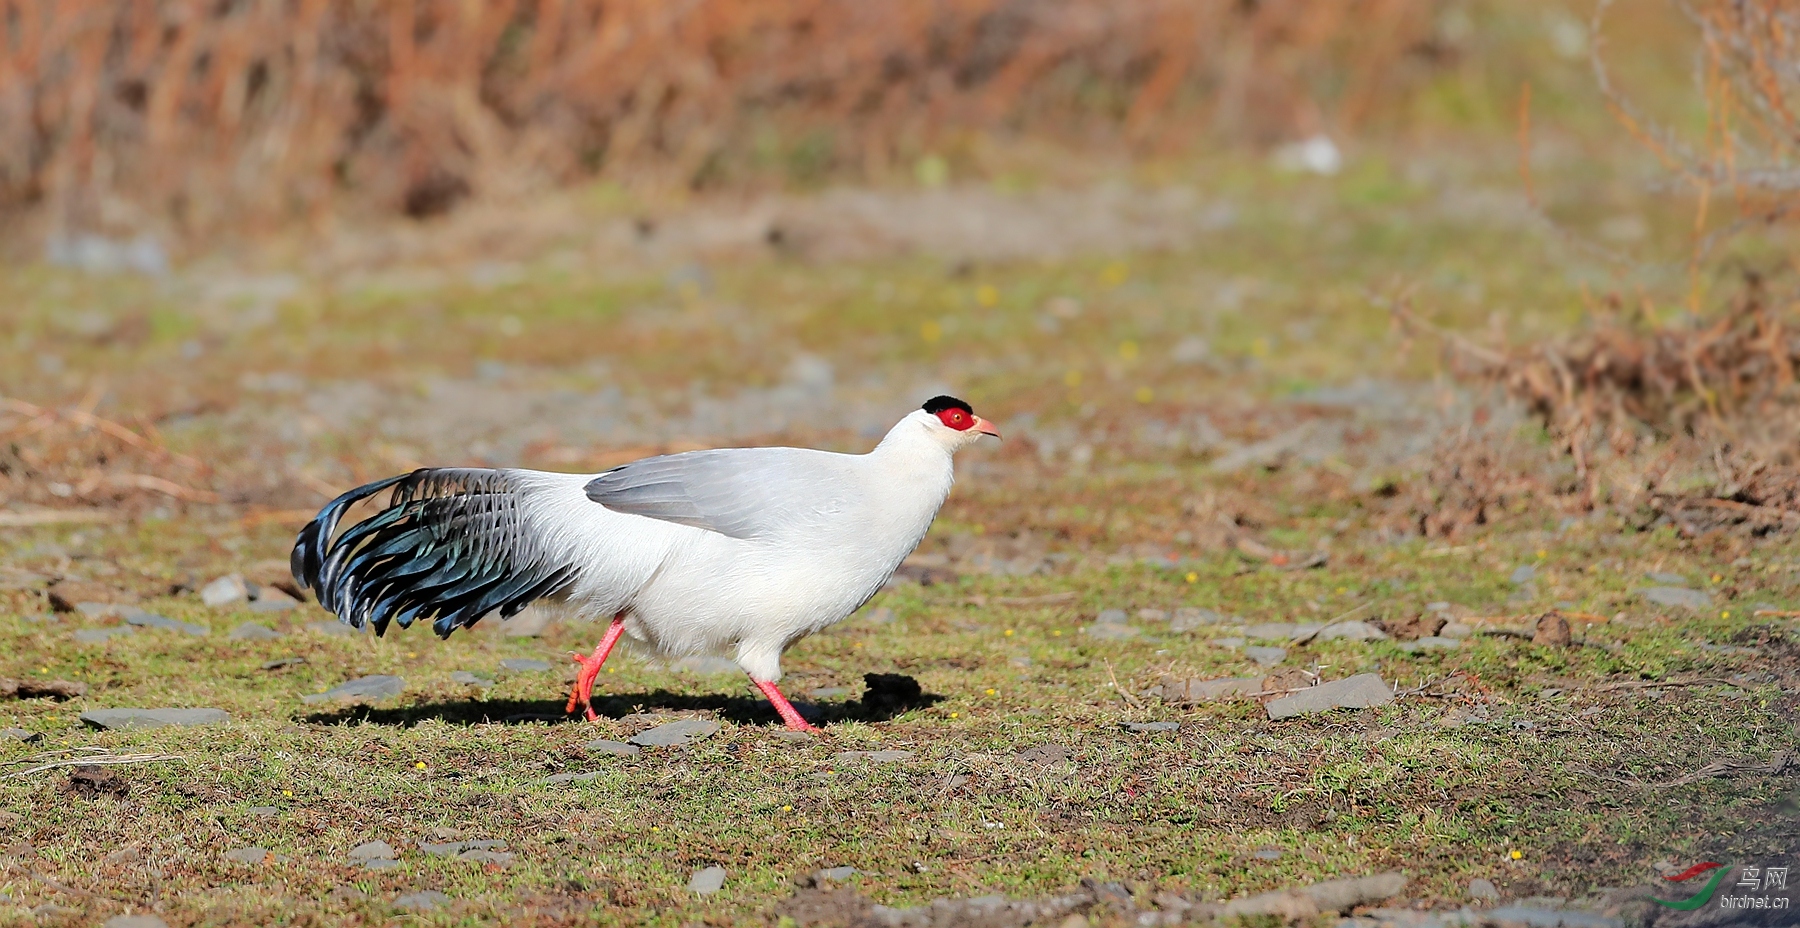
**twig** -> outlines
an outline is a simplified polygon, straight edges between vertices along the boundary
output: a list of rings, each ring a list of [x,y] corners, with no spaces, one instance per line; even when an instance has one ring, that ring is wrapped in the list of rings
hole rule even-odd
[[[1786,610],[1760,609],[1753,612],[1753,617],[1770,617],[1793,618],[1800,617],[1800,610]]]
[[[1144,708],[1143,703],[1139,700],[1125,688],[1120,686],[1117,681],[1110,660],[1105,660],[1105,664],[1110,682],[1117,693],[1130,705],[1134,708],[1140,709]]]
[[[1695,678],[1681,681],[1623,681],[1587,688],[1596,691],[1607,691],[1712,685],[1722,685],[1740,689],[1748,689],[1744,685],[1722,678]]]
[[[76,766],[112,766],[142,763],[184,760],[180,755],[156,754],[136,754],[114,755],[105,755],[67,758],[39,764],[29,768],[12,772],[0,777],[0,780],[18,778],[53,769]]]

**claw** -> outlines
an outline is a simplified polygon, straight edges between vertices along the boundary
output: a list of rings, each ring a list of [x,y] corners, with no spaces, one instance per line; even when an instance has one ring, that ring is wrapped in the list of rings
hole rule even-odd
[[[790,730],[812,733],[817,733],[821,730],[807,722],[779,690],[773,682],[753,680],[753,683],[769,700]]]
[[[591,704],[593,687],[604,663],[623,631],[623,615],[614,618],[608,630],[590,657],[571,651],[571,660],[581,666],[564,712],[573,713],[578,705],[584,707],[587,720],[596,721],[599,717]]]

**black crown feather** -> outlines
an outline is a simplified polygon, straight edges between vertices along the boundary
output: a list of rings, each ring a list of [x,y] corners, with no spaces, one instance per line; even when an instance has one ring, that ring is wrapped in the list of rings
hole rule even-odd
[[[946,395],[942,395],[931,398],[921,408],[926,412],[934,415],[950,409],[959,409],[966,413],[973,415],[972,407],[965,401]]]

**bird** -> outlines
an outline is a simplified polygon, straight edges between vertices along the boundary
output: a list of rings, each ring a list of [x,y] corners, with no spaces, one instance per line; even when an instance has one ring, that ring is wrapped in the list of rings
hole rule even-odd
[[[858,454],[786,447],[712,449],[648,457],[593,475],[508,468],[428,467],[359,486],[330,501],[299,533],[289,561],[294,578],[344,623],[377,634],[428,620],[442,639],[496,611],[503,621],[535,601],[546,600],[579,617],[611,621],[592,654],[570,653],[579,668],[566,710],[597,720],[591,697],[600,669],[622,636],[666,657],[717,655],[733,659],[791,730],[816,731],[780,692],[781,656],[792,644],[849,616],[874,596],[924,537],[953,486],[953,453],[999,431],[961,399],[937,395],[899,420],[871,450]],[[347,510],[388,491],[384,508],[338,532]]]

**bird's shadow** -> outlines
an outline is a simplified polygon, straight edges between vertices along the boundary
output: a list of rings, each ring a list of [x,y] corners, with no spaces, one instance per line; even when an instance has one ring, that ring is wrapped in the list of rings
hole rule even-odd
[[[443,700],[386,708],[363,704],[305,716],[300,721],[323,725],[362,723],[408,727],[431,719],[455,725],[547,723],[556,724],[584,721],[581,712],[565,713],[566,699],[548,700]],[[592,703],[598,714],[615,720],[635,713],[702,710],[739,725],[782,725],[781,720],[767,700],[757,697],[716,694],[694,695],[659,689],[643,693],[596,695]],[[812,723],[826,726],[845,721],[879,722],[942,701],[942,696],[924,692],[912,677],[896,674],[866,674],[868,689],[861,699],[824,702],[795,701],[796,708]]]

